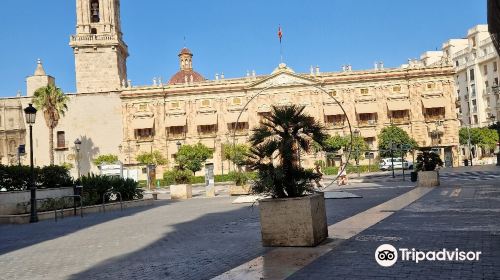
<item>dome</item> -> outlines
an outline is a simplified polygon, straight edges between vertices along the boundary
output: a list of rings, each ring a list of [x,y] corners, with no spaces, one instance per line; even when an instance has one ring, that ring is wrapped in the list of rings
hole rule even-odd
[[[187,70],[181,70],[171,77],[171,78],[169,82],[170,85],[179,84],[192,83],[201,82],[206,80],[202,75],[195,71],[191,69]]]
[[[181,55],[188,54],[186,55],[191,55],[192,57],[193,53],[188,48],[184,47],[185,48],[182,48],[179,54],[179,56]]]

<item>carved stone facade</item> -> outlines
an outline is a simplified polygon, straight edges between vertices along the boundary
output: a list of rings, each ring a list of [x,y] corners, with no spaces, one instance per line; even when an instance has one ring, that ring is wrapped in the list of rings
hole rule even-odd
[[[215,173],[228,172],[229,162],[222,160],[222,144],[232,143],[234,133],[236,143],[246,143],[252,128],[259,125],[262,115],[270,112],[272,105],[289,105],[293,104],[306,106],[305,111],[326,127],[331,135],[345,135],[349,134],[348,119],[353,129],[359,129],[369,146],[376,154],[378,135],[382,129],[392,123],[402,128],[415,138],[420,146],[440,148],[443,154],[449,157],[449,165],[457,165],[458,127],[459,123],[456,117],[453,76],[453,68],[447,66],[406,69],[395,69],[313,74],[297,74],[283,63],[271,75],[211,81],[163,87],[157,86],[137,87],[124,90],[121,94],[124,136],[122,146],[132,147],[121,157],[132,165],[137,154],[144,151],[159,150],[170,159],[170,167],[173,167],[178,145],[202,143],[214,150]],[[321,155],[302,155],[303,165],[312,166],[315,160],[324,159]],[[334,99],[329,94],[339,101],[347,114],[347,119]]]
[[[120,20],[120,0],[77,0],[77,19],[76,34],[70,37],[70,46],[74,49],[77,90],[78,93],[85,93],[102,92],[119,90],[123,84],[128,83],[127,78],[126,60],[128,56],[128,47],[122,39],[121,25]]]

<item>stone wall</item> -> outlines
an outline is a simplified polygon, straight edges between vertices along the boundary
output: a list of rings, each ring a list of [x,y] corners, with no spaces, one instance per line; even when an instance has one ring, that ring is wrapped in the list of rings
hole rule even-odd
[[[28,213],[30,212],[30,200],[31,194],[29,190],[28,191],[6,192],[0,192],[0,215],[14,215]],[[56,198],[71,195],[74,193],[73,188],[58,188],[56,189],[38,189],[36,195],[37,199],[52,198]],[[43,203],[39,201],[37,204],[38,208],[40,209]]]

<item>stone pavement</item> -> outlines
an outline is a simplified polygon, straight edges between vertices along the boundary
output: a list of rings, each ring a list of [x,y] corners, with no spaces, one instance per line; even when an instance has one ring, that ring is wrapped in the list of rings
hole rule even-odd
[[[500,182],[496,180],[480,185],[474,182],[462,183],[444,182],[442,187],[437,188],[423,198],[403,210],[396,213],[385,220],[343,243],[333,250],[293,275],[290,279],[452,279],[500,279],[500,214]],[[446,262],[434,262],[426,261],[418,263],[398,261],[393,267],[385,268],[378,265],[374,256],[375,251],[381,244],[390,244],[397,248],[413,248],[424,251],[436,251],[445,248],[449,250],[482,251],[479,262],[464,261]]]
[[[166,200],[156,201],[155,206],[101,214],[89,215],[82,219],[77,217],[67,218],[58,222],[46,221],[31,225],[0,226],[0,279],[211,279],[262,256],[277,252],[261,247],[258,209],[247,205],[231,204],[232,198],[225,196],[209,199],[200,196],[191,200],[174,202]],[[456,181],[449,177],[443,180],[443,186],[433,189],[425,196],[401,210],[384,207],[388,217],[345,241],[331,240],[324,245],[331,248],[314,256],[309,264],[291,275],[289,279],[396,279],[400,278],[419,279],[500,279],[498,264],[500,260],[500,180],[474,181]],[[341,188],[358,195],[363,198],[326,200],[328,223],[332,229],[351,217],[360,215],[367,210],[414,190],[410,183],[387,183],[353,184]],[[375,249],[384,242],[399,248],[414,248],[421,250],[459,249],[464,250],[482,251],[481,261],[477,262],[422,262],[418,264],[410,262],[398,262],[391,268],[382,268],[374,260]],[[298,248],[293,250],[281,250],[288,253],[283,261],[289,261],[323,249]],[[280,266],[280,259],[275,257],[273,266]],[[368,225],[374,224],[370,219],[365,219]],[[336,186],[329,189],[337,190]]]
[[[0,279],[181,279],[209,279],[268,252],[260,243],[260,229],[258,217],[258,209],[245,205],[233,205],[229,196],[210,199],[198,198],[186,201],[174,202],[161,200],[152,208],[129,209],[122,212],[107,212],[103,214],[89,215],[82,219],[74,217],[65,219],[57,223],[53,221],[46,221],[31,225],[0,226]],[[356,194],[363,196],[363,199],[327,200],[328,223],[333,224],[409,191],[407,186],[396,185],[391,189],[373,188],[356,190]]]

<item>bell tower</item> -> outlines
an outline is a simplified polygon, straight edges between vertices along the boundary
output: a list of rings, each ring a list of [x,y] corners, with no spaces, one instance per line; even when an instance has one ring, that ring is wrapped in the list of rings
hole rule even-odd
[[[120,18],[120,0],[76,0],[77,23],[76,28],[76,34],[71,36],[70,41],[70,45],[74,51],[75,59],[76,81],[77,93],[85,93],[115,91],[120,89],[127,80],[126,60],[128,56],[128,48],[122,38]]]

